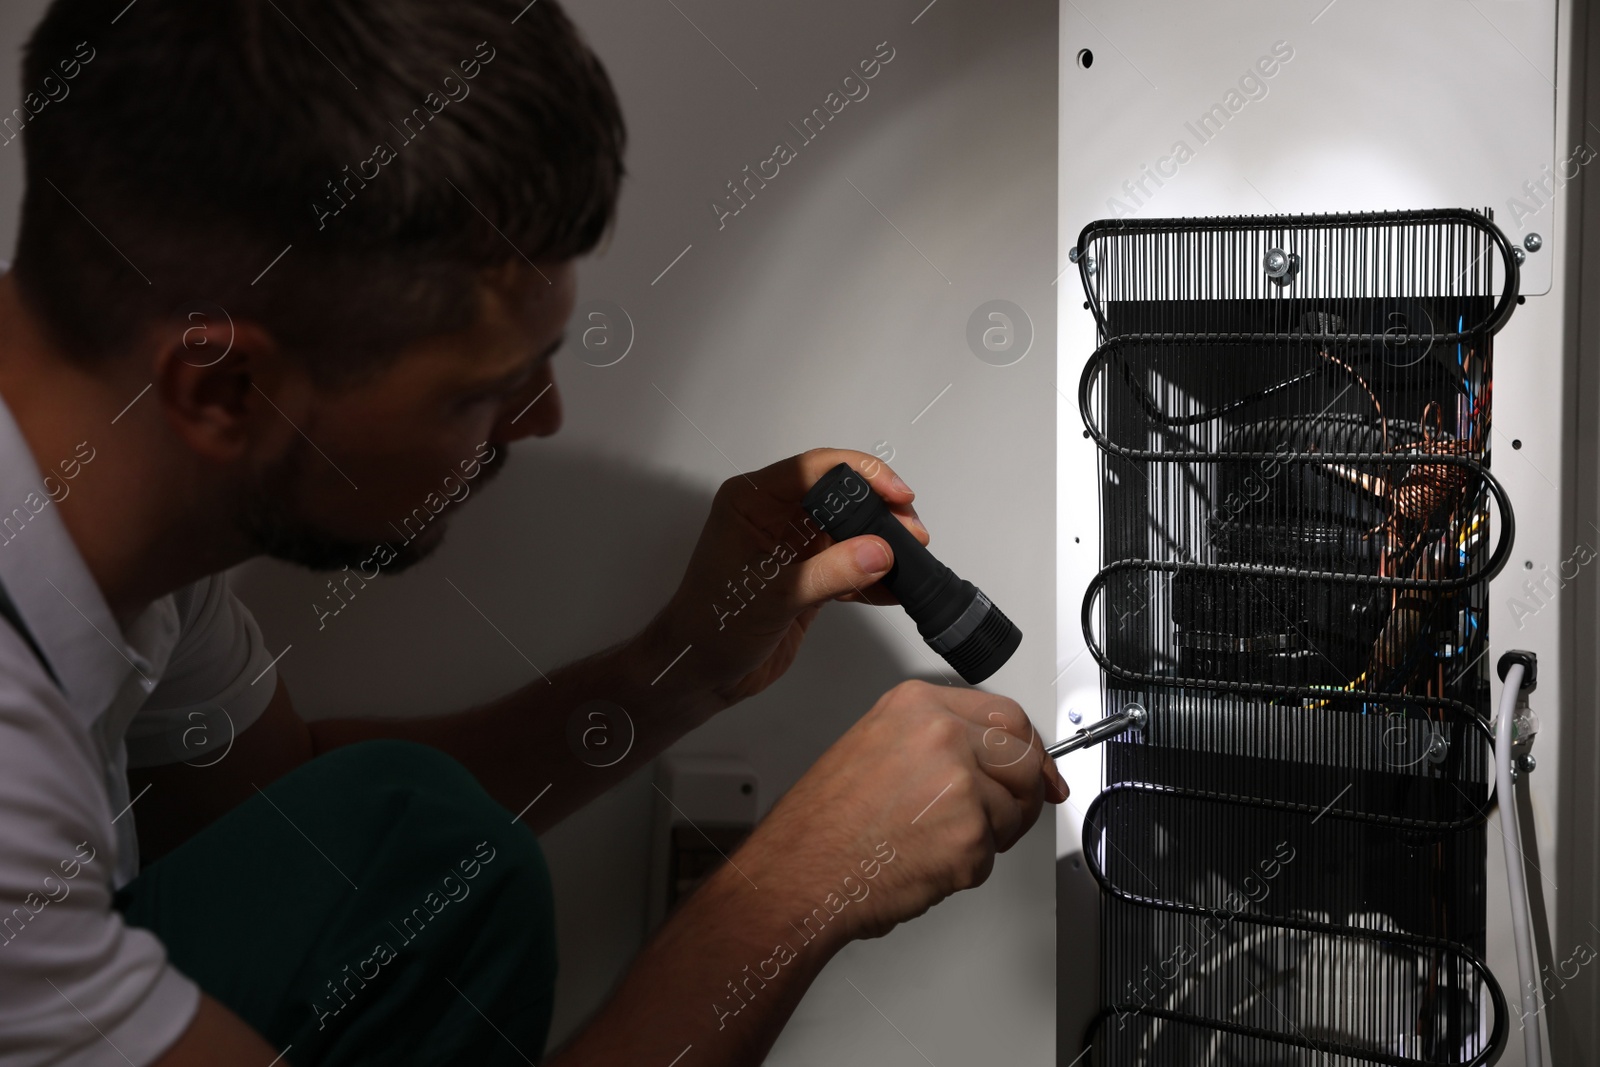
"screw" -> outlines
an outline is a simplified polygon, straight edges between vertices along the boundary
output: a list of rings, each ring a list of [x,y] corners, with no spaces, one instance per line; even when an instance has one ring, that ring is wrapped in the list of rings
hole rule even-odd
[[[1526,255],[1522,248],[1512,248],[1512,255],[1515,262],[1520,265],[1524,263],[1526,259]]]
[[[1147,710],[1141,704],[1131,703],[1125,709],[1125,713],[1130,721],[1133,728],[1141,728],[1145,726],[1149,717]]]
[[[1074,709],[1069,709],[1067,716],[1070,722],[1076,725],[1082,722],[1082,715]]]
[[[1274,248],[1266,254],[1264,265],[1267,274],[1274,278],[1283,276],[1287,271],[1289,263],[1288,257],[1282,250]]]
[[[1530,233],[1524,238],[1523,245],[1529,253],[1539,251],[1542,246],[1542,238],[1540,234],[1536,233]]]
[[[1448,743],[1441,734],[1435,733],[1430,738],[1425,755],[1430,762],[1436,765],[1444,762],[1448,751]]]
[[[1536,769],[1537,763],[1536,759],[1533,754],[1529,753],[1519,757],[1517,761],[1517,765],[1519,769],[1527,773],[1531,773]]]
[[[1080,248],[1074,247],[1069,250],[1068,257],[1070,263],[1077,263],[1081,256]]]

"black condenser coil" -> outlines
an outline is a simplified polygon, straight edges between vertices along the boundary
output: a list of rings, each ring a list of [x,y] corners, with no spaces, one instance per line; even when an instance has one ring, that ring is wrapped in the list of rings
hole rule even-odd
[[[1512,248],[1486,211],[1431,210],[1375,214],[1099,221],[1085,227],[1073,252],[1100,340],[1079,381],[1082,418],[1100,456],[1101,567],[1084,597],[1083,634],[1101,668],[1105,715],[1142,704],[1145,725],[1104,745],[1104,788],[1085,812],[1084,855],[1102,891],[1101,1011],[1087,1036],[1092,1065],[1489,1064],[1499,1055],[1509,1027],[1505,999],[1485,965],[1485,829],[1494,771],[1488,723],[1488,580],[1506,563],[1512,540],[1512,510],[1489,469],[1493,337],[1515,308],[1518,272]]]

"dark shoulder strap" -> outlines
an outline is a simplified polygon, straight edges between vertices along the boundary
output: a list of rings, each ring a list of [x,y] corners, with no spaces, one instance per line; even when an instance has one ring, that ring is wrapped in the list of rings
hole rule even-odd
[[[29,647],[58,689],[64,689],[52,666],[46,658],[34,637],[23,621],[19,612],[4,586],[0,583],[0,615],[6,619]]]

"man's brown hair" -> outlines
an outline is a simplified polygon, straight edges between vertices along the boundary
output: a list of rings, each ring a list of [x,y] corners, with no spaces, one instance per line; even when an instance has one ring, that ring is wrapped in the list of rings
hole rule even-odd
[[[262,325],[325,382],[359,377],[417,338],[465,328],[474,320],[479,272],[514,261],[564,260],[593,249],[613,219],[623,171],[624,125],[610,79],[555,1],[455,0],[55,0],[25,48],[21,115],[26,184],[13,271],[23,298],[62,348],[86,363],[123,349],[142,331],[208,305]]]

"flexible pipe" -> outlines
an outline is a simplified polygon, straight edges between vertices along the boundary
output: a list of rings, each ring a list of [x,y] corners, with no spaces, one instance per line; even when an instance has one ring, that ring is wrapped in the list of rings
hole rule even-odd
[[[1511,775],[1512,765],[1513,727],[1525,668],[1522,664],[1511,664],[1505,675],[1496,730],[1496,789],[1498,796],[1518,969],[1525,1058],[1528,1067],[1543,1067],[1538,1018],[1537,976],[1532,939],[1528,893]]]

